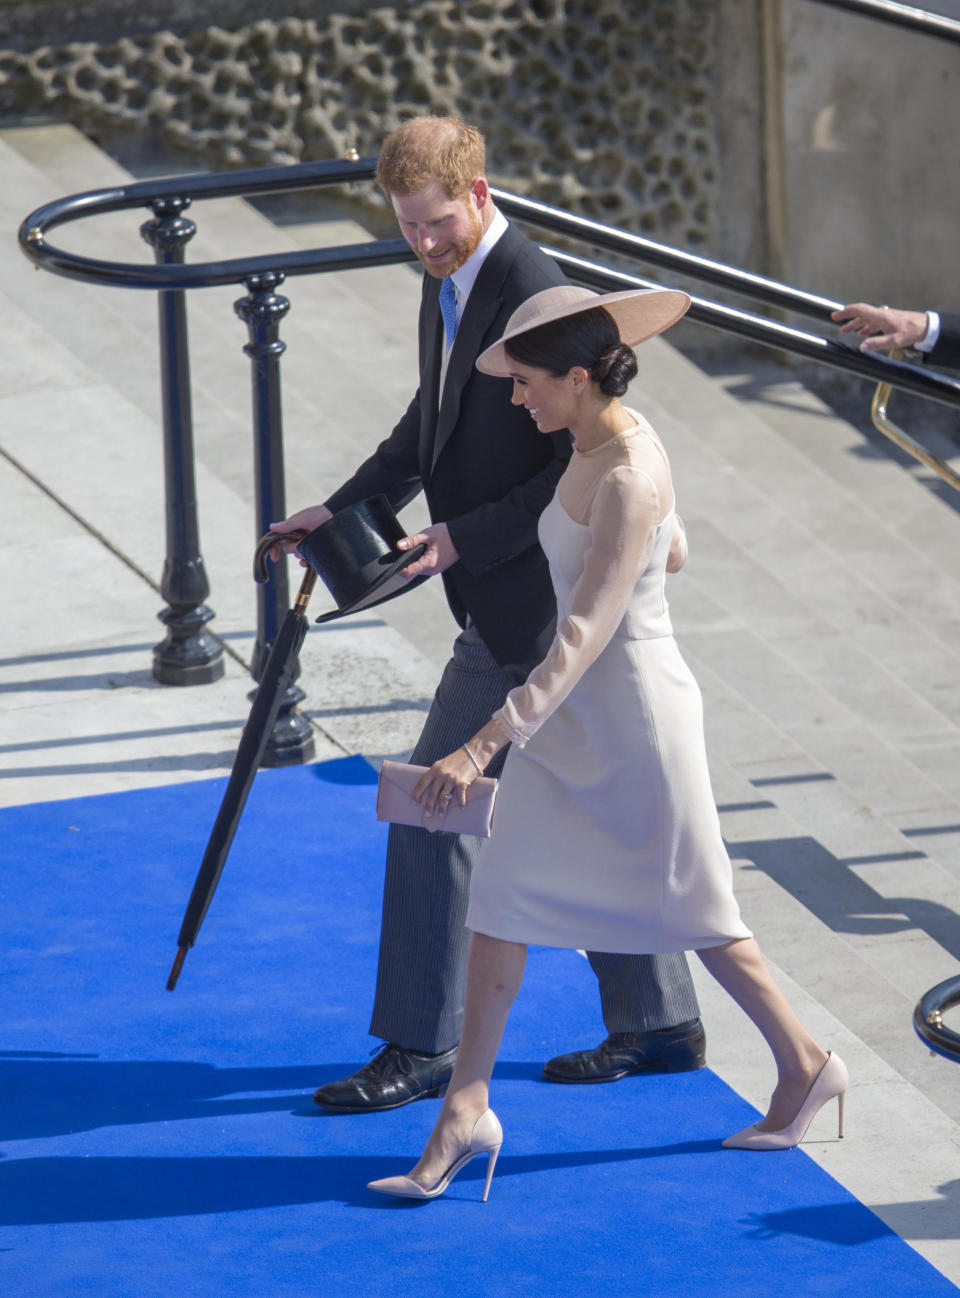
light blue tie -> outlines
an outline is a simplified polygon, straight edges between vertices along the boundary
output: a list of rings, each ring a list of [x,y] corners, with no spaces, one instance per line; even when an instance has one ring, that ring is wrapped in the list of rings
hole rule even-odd
[[[454,286],[452,277],[447,277],[442,280],[439,295],[439,302],[445,328],[446,341],[448,349],[452,344],[455,336],[457,324],[456,317],[456,302]]]

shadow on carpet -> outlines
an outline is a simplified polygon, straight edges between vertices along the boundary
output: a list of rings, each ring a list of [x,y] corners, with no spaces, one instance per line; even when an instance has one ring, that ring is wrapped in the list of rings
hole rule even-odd
[[[539,1078],[542,1060],[559,1051],[594,1044],[602,1036],[595,980],[576,953],[534,948],[495,1076],[495,1102],[506,1138],[488,1204],[479,1204],[484,1160],[477,1160],[431,1205],[386,1201],[365,1191],[367,1179],[409,1169],[435,1118],[436,1100],[379,1115],[330,1117],[311,1103],[314,1087],[354,1070],[372,1043],[364,1036],[374,984],[385,827],[374,820],[375,776],[361,758],[259,773],[217,894],[174,994],[164,989],[184,908],[225,783],[221,779],[0,811],[6,859],[1,921],[7,968],[0,1074],[0,1292],[13,1298],[159,1298],[168,1295],[291,1298],[307,1295],[567,1295],[781,1298],[783,1293],[938,1298],[958,1291],[800,1151],[765,1156],[721,1150],[720,1139],[753,1119],[753,1111],[708,1070],[593,1087],[552,1086]]]

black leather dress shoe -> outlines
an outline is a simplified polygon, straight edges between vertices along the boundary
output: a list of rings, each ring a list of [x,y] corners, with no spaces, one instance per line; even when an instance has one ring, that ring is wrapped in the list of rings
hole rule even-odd
[[[552,1058],[544,1065],[543,1074],[551,1081],[570,1083],[590,1083],[615,1081],[631,1074],[679,1072],[695,1070],[705,1066],[705,1034],[699,1017],[673,1028],[642,1033],[612,1033],[596,1049],[569,1053]]]
[[[457,1055],[457,1047],[434,1056],[419,1054],[392,1043],[385,1043],[368,1063],[351,1076],[322,1086],[312,1096],[319,1106],[345,1113],[352,1113],[394,1109],[420,1098],[439,1096],[445,1093]]]

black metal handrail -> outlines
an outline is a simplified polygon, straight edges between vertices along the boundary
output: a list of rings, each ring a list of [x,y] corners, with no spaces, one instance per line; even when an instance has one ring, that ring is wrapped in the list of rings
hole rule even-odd
[[[917,1034],[930,1047],[931,1051],[960,1064],[960,1033],[944,1023],[944,1015],[960,1004],[960,976],[955,975],[931,988],[923,995],[914,1010],[914,1027]]]
[[[354,162],[334,161],[166,178],[73,195],[47,203],[26,217],[19,230],[20,247],[38,266],[64,276],[116,287],[159,290],[188,289],[245,283],[250,275],[277,272],[292,276],[415,260],[403,238],[370,242],[341,248],[294,251],[178,266],[105,261],[62,250],[51,243],[47,232],[65,223],[105,213],[145,207],[176,197],[186,209],[195,201],[233,197],[255,197],[373,179],[376,158],[364,158]]]
[[[169,606],[159,615],[168,628],[168,640],[154,650],[154,675],[168,683],[189,684],[215,679],[222,671],[219,645],[202,629],[213,615],[204,602],[209,591],[199,550],[185,303],[188,290],[231,284],[242,286],[247,294],[234,305],[250,331],[245,351],[252,363],[257,538],[285,511],[279,362],[286,345],[277,336],[291,303],[277,292],[286,277],[411,262],[415,256],[402,238],[190,264],[184,262],[184,250],[196,227],[182,215],[194,201],[241,196],[250,197],[372,180],[377,159],[355,158],[282,167],[171,177],[71,195],[40,206],[23,221],[19,234],[21,248],[38,267],[89,283],[159,291],[168,551],[161,590]],[[742,296],[826,321],[840,303],[494,188],[495,201],[509,216],[633,261],[642,260],[682,276],[700,279]],[[689,317],[711,327],[960,409],[960,383],[924,367],[862,353],[847,345],[738,308],[694,296]],[[50,231],[69,222],[110,212],[147,207],[154,215],[140,230],[155,251],[156,265],[106,261],[63,250],[50,241]],[[289,603],[286,567],[274,565],[268,584],[258,588],[257,635],[252,671],[257,680]],[[311,728],[295,710],[304,692],[292,685],[282,707],[266,759],[274,764],[305,760],[312,752]],[[572,279],[602,290],[648,285],[652,282],[561,250],[546,248]]]
[[[818,3],[859,14],[873,19],[934,37],[960,43],[960,22],[941,15],[933,14],[925,10],[887,0],[814,0]]]
[[[51,243],[47,232],[67,222],[121,209],[149,206],[176,196],[185,208],[194,201],[237,196],[258,196],[368,180],[374,177],[376,158],[369,158],[167,178],[69,196],[43,205],[23,220],[19,233],[20,248],[38,265],[60,275],[112,286],[159,290],[186,289],[246,283],[251,275],[274,273],[293,276],[409,262],[416,260],[403,238],[312,250],[280,252],[218,262],[152,266],[136,263],[108,262],[62,250]],[[531,225],[712,284],[779,309],[788,309],[829,323],[830,313],[842,303],[546,205],[494,187],[493,196],[504,212]],[[691,318],[756,342],[822,362],[875,382],[885,383],[960,409],[960,384],[932,369],[865,354],[840,342],[809,334],[757,315],[695,298]],[[600,287],[618,278],[616,272],[551,249],[573,277]]]
[[[691,295],[691,304],[687,316],[691,319],[751,341],[792,353],[875,382],[883,382],[906,391],[960,409],[960,381],[910,363],[861,352],[846,345],[736,308]],[[556,249],[541,245],[561,266],[569,278],[605,291],[654,286],[653,281],[610,269]],[[841,304],[830,304],[835,310]]]
[[[920,396],[931,396],[928,385],[931,374],[901,360],[902,355],[880,358],[855,351],[834,341],[692,295],[688,317],[697,321],[767,346],[776,346],[819,363],[877,381],[876,360],[881,362],[883,373],[876,386],[872,410],[874,427],[956,490],[960,492],[960,475],[948,464],[887,418],[886,403],[894,385]],[[629,274],[608,269],[561,251],[543,247],[566,271],[568,278],[602,290],[611,291],[650,286],[651,282]],[[934,399],[955,407],[960,383],[937,375],[944,388]]]
[[[794,311],[824,320],[840,305],[830,299],[803,291],[763,276],[666,245],[640,235],[601,224],[591,219],[560,210],[526,197],[521,197],[495,188],[491,191],[497,203],[506,214],[526,221],[542,229],[587,242],[600,249],[676,272],[761,301],[770,306]]]

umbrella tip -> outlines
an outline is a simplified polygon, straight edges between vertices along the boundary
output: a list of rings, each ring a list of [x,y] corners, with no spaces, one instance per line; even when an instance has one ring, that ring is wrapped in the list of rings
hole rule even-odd
[[[187,947],[178,947],[178,951],[172,966],[167,981],[166,988],[169,992],[175,989],[188,949]]]

